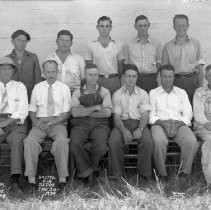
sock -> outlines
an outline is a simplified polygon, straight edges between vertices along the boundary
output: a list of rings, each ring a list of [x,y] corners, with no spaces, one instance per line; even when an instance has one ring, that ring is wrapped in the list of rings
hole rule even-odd
[[[28,177],[28,182],[32,184],[36,184],[35,179],[35,177]]]

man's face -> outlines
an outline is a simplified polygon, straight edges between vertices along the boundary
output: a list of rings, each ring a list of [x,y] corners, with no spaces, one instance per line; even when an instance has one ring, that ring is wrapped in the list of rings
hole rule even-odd
[[[58,50],[65,53],[65,52],[69,51],[72,44],[72,41],[70,36],[66,35],[61,35],[57,38],[56,42],[58,47]]]
[[[99,32],[100,37],[105,37],[105,38],[109,37],[110,33],[110,32],[112,28],[111,24],[109,20],[104,20],[106,21],[100,21],[99,23],[96,27]]]
[[[145,20],[140,20],[136,23],[135,24],[134,26],[137,31],[139,35],[148,35],[148,30],[150,26],[150,23],[146,20],[148,19],[143,19]]]
[[[20,51],[24,51],[28,42],[26,36],[24,35],[20,35],[15,38],[16,39],[11,40],[11,41],[13,45],[15,50]]]
[[[164,88],[171,88],[173,85],[174,80],[175,76],[174,71],[168,70],[163,69],[161,72],[160,76],[161,78],[161,84],[163,87]]]
[[[96,85],[98,80],[99,72],[97,68],[93,68],[89,69],[86,69],[86,73],[85,77],[86,75],[86,80],[87,84],[94,85]]]
[[[57,70],[57,65],[55,63],[51,63],[47,62],[44,66],[44,74],[46,79],[49,84],[53,84],[57,79],[58,69]]]
[[[174,22],[174,29],[176,32],[177,36],[185,36],[187,35],[187,31],[189,27],[189,25],[186,19],[182,18],[176,18]]]
[[[211,70],[208,70],[208,72],[206,72],[206,78],[208,82],[209,86],[211,86]]]
[[[9,82],[11,80],[13,73],[14,70],[12,65],[4,64],[2,65],[0,65],[0,80],[5,84]]]
[[[123,76],[124,82],[124,83],[127,87],[131,87],[131,88],[135,87],[138,75],[136,71],[132,70],[127,70]]]

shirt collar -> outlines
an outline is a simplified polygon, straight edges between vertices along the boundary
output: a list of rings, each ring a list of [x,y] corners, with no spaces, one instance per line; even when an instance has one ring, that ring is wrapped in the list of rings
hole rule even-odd
[[[110,37],[108,38],[110,38],[110,42],[116,43],[115,42],[115,40]],[[93,41],[95,42],[99,42],[99,37],[95,40]]]
[[[87,85],[86,84],[81,88],[84,90],[88,91]],[[97,83],[95,89],[97,91],[99,87],[99,85]]]
[[[162,86],[161,84],[159,94],[166,93],[167,93]],[[176,93],[177,93],[177,91],[174,85],[173,88],[171,92],[167,94]]]
[[[55,90],[57,85],[57,80],[51,85],[53,90]],[[46,85],[46,87],[49,87],[50,86],[47,81],[45,81]]]
[[[173,40],[174,45],[175,44],[178,44],[178,41],[177,43],[176,36]],[[190,41],[190,39],[188,35],[186,37],[186,42]]]
[[[128,93],[128,91],[125,85],[123,85],[122,90],[122,91],[124,94]],[[139,87],[135,86],[133,91],[132,94],[138,94],[138,88]]]
[[[7,87],[11,84],[13,80],[11,80],[6,84],[6,88]],[[4,82],[3,84],[0,80],[0,85],[4,87]]]
[[[138,37],[137,35],[134,40],[135,43],[142,43],[144,42],[141,42],[139,38]],[[148,43],[152,44],[152,41],[149,35],[148,36],[148,37],[146,41],[146,43]]]
[[[17,53],[16,55],[15,49],[13,49],[11,55],[13,56],[11,57],[16,57]],[[29,56],[29,52],[25,50],[24,49],[23,57],[24,55]]]

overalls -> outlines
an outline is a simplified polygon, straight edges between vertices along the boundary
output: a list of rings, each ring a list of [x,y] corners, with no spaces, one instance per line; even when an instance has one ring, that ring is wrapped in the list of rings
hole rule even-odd
[[[97,118],[86,116],[88,117],[80,117],[72,119],[72,127],[71,134],[70,139],[71,137],[70,150],[74,157],[76,164],[78,177],[84,178],[90,175],[98,166],[99,161],[103,155],[105,155],[108,150],[107,142],[110,131],[108,118]],[[80,89],[81,93],[79,100],[81,106],[88,107],[96,105],[102,105],[103,99],[100,93],[100,85],[95,93],[91,93],[85,94],[83,88]],[[87,151],[86,146],[88,142],[91,142],[90,151]]]

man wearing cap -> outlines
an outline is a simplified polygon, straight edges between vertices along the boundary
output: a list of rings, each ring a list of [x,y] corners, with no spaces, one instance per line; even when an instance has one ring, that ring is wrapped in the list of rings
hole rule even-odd
[[[32,193],[34,192],[36,184],[36,179],[35,181],[38,159],[38,157],[42,150],[40,144],[44,141],[47,136],[52,138],[54,142],[52,146],[51,152],[54,156],[57,169],[59,177],[59,186],[60,190],[63,190],[66,184],[66,178],[68,175],[68,156],[69,148],[67,135],[66,122],[70,115],[70,111],[71,95],[68,86],[60,81],[57,80],[58,68],[58,64],[53,60],[48,60],[44,62],[43,67],[46,80],[39,83],[35,86],[33,90],[29,108],[30,113],[30,117],[33,126],[26,139],[24,139],[24,155],[26,167],[25,172],[25,176],[28,176],[29,186]]]
[[[148,92],[152,89],[156,88],[157,86],[157,68],[158,70],[161,64],[162,52],[162,47],[160,43],[153,39],[149,36],[148,31],[150,26],[150,22],[149,22],[147,17],[143,15],[141,15],[136,17],[134,26],[137,31],[137,37],[135,37],[129,45],[124,48],[125,54],[124,52],[125,58],[125,63],[129,63],[133,64],[137,66],[139,71],[139,76],[137,82],[137,86],[138,86]]]
[[[202,156],[201,160],[203,172],[204,173],[207,184],[211,184],[211,64],[205,68],[205,79],[206,79],[208,83],[206,87],[201,87],[196,90],[194,94],[193,103],[194,120],[195,120],[194,124],[195,132],[202,140],[204,142],[202,146]]]
[[[198,143],[194,134],[189,126],[191,126],[191,121],[193,114],[191,105],[187,94],[184,90],[173,85],[174,80],[175,76],[175,71],[173,66],[169,65],[163,65],[159,68],[161,79],[161,86],[157,87],[157,88],[150,91],[149,95],[151,107],[150,118],[149,122],[151,125],[151,131],[155,146],[154,153],[154,159],[156,168],[160,177],[165,180],[168,179],[165,164],[167,149],[169,138],[173,139],[181,148],[181,165],[179,177],[181,178],[179,183],[184,183],[183,181],[191,174],[191,170],[193,161],[198,148]]]
[[[85,63],[83,57],[76,53],[71,50],[70,49],[73,43],[73,36],[71,32],[67,30],[62,30],[58,32],[56,41],[57,47],[56,51],[48,56],[46,60],[55,60],[58,64],[58,68],[59,72],[58,73],[58,80],[59,80],[65,83],[65,84],[69,86],[71,93],[75,90],[80,88],[81,81],[84,77],[84,73]]]
[[[121,87],[120,77],[122,72],[124,59],[123,54],[122,45],[119,41],[115,40],[110,37],[110,33],[112,29],[112,21],[109,17],[105,16],[103,16],[98,19],[96,27],[99,33],[99,37],[95,40],[90,42],[85,53],[85,57],[86,63],[87,64],[93,63],[97,65],[99,69],[99,81],[98,81],[101,86],[105,87],[110,90],[111,95],[119,88]]]
[[[93,180],[92,179],[93,172],[97,170],[99,161],[108,150],[107,145],[107,141],[110,131],[108,118],[111,116],[112,105],[109,90],[103,87],[98,84],[98,80],[99,70],[95,64],[88,64],[85,71],[86,83],[79,90],[74,91],[72,101],[72,113],[73,117],[72,121],[72,126],[70,138],[71,140],[70,144],[71,154],[73,154],[76,163],[77,173],[78,177],[83,178],[85,182],[91,184]],[[87,152],[84,145],[89,141],[91,142],[90,153]]]
[[[202,53],[202,49],[199,41],[195,39],[188,36],[187,31],[189,27],[189,20],[187,16],[182,14],[174,15],[173,22],[173,26],[176,33],[176,37],[164,45],[162,57],[162,64],[170,64],[174,66],[175,72],[175,78],[174,82],[175,86],[179,87],[183,89],[188,93],[189,99],[192,105],[192,101],[195,90],[199,87],[203,86],[203,80],[204,78],[203,73],[203,68],[204,62]]]
[[[25,51],[27,43],[31,40],[30,35],[26,32],[22,30],[18,30],[13,33],[11,37],[11,41],[14,47],[13,52],[8,55],[7,56],[11,58],[14,62],[17,67],[18,67],[18,71],[14,74],[12,78],[17,81],[21,82],[26,86],[28,95],[28,99],[30,100],[32,90],[35,84],[39,83],[41,80],[41,72],[37,55],[28,51]]]
[[[17,195],[20,193],[19,182],[19,178],[22,173],[23,159],[23,140],[27,135],[27,125],[25,124],[25,120],[28,114],[28,104],[27,91],[25,85],[19,82],[12,80],[12,76],[16,73],[17,69],[12,59],[6,57],[0,58],[0,135],[1,141],[6,140],[11,150],[11,184],[9,190]]]
[[[114,127],[110,135],[109,140],[109,174],[115,177],[119,177],[123,176],[124,172],[124,147],[128,142],[137,141],[138,143],[138,155],[137,170],[141,181],[145,181],[151,177],[151,161],[153,149],[153,142],[151,134],[149,129],[147,125],[148,124],[149,114],[150,109],[149,100],[147,92],[135,85],[138,77],[138,68],[132,64],[128,64],[124,66],[123,75],[124,85],[118,90],[114,94],[112,100],[113,104],[114,122]]]

